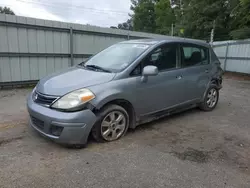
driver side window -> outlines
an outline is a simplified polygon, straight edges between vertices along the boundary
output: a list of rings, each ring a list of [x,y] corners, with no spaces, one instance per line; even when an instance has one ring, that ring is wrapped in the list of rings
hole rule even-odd
[[[163,71],[171,69],[176,68],[177,64],[177,52],[178,46],[175,44],[165,44],[155,49],[147,56],[142,61],[132,72],[131,75],[133,76],[140,75],[142,74],[142,70],[145,66],[152,65],[157,67],[159,71]]]
[[[163,71],[171,69],[176,68],[177,62],[177,45],[175,44],[166,44],[164,45],[159,47],[154,50],[148,57],[144,63],[144,66],[151,65],[155,66],[157,67],[159,71]]]

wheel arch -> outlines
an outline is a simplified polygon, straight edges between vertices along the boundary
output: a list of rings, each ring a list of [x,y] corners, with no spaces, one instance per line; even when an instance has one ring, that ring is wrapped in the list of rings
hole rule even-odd
[[[131,102],[125,99],[119,98],[115,99],[111,99],[104,102],[106,103],[101,103],[103,104],[98,106],[94,109],[94,113],[97,113],[105,107],[109,105],[115,104],[116,105],[120,106],[126,110],[129,115],[129,128],[135,128],[136,126],[136,114],[133,106]]]
[[[216,85],[219,90],[221,87],[222,80],[216,77],[217,78],[212,78],[210,82],[210,85],[208,86],[212,85]]]
[[[208,91],[208,89],[211,88],[209,87],[213,85],[216,86],[216,87],[219,91],[221,88],[221,82],[222,82],[219,78],[215,77],[211,78],[211,79],[208,83],[202,97],[201,101],[203,101],[205,99],[206,95],[206,94]]]

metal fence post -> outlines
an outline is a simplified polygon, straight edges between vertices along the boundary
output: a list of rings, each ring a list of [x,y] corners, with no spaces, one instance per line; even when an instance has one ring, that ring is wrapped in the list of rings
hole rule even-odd
[[[227,59],[228,55],[229,43],[227,43],[225,55],[224,66],[224,71],[226,71]]]
[[[75,65],[74,64],[74,55],[73,52],[74,54],[73,43],[74,45],[73,36],[73,29],[74,28],[70,27],[70,58],[71,66]]]

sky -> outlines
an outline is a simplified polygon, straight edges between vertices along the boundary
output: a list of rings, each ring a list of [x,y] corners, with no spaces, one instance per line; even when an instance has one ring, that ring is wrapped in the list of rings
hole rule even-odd
[[[129,18],[128,13],[130,13],[130,0],[0,0],[0,6],[6,6],[12,9],[16,15],[44,19],[60,21],[94,25],[104,27],[116,26],[120,23],[125,22]]]

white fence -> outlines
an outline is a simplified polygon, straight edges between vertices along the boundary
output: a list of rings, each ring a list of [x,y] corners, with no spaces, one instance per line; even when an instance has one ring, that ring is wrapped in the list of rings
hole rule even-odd
[[[215,42],[213,43],[213,47],[215,52],[219,58],[222,65],[223,70],[233,72],[243,73],[250,74],[250,40],[241,40],[239,41],[229,41]]]
[[[0,15],[0,86],[5,85],[11,85],[21,83],[28,83],[36,81],[45,76],[57,70],[71,66],[79,63],[88,57],[115,43],[129,39],[152,38],[163,38],[167,36],[145,33],[128,31],[115,29],[103,28],[92,26],[52,21],[1,14]]]

